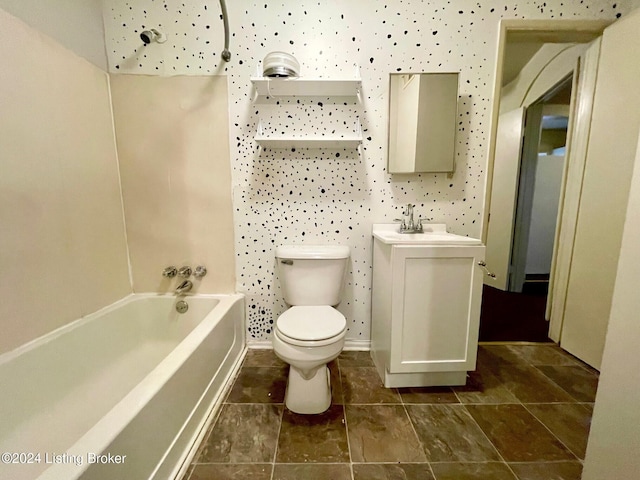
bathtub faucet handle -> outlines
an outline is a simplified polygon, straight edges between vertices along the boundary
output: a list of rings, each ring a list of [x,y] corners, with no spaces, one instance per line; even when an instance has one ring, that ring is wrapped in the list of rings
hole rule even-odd
[[[177,268],[174,266],[168,266],[170,267],[166,267],[161,274],[165,277],[172,278],[176,276],[178,272]]]
[[[184,278],[187,278],[191,276],[192,272],[192,270],[190,266],[182,266],[178,271],[178,275]]]
[[[196,267],[193,273],[194,276],[198,278],[204,277],[207,273],[207,270],[205,266],[200,265]]]

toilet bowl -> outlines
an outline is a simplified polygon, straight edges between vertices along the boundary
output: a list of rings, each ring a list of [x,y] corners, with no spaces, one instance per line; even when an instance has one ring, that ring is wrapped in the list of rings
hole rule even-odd
[[[338,357],[343,348],[346,331],[346,319],[339,311],[327,306],[296,306],[289,309],[278,319],[274,333],[273,346],[277,356],[290,365],[290,370],[285,397],[285,403],[288,409],[296,413],[307,414],[321,413],[327,410],[331,403],[331,392],[330,375],[327,364]],[[319,317],[323,317],[327,327],[322,330],[318,329],[315,320]]]
[[[347,329],[345,316],[334,308],[340,301],[349,253],[348,247],[336,246],[288,246],[276,248],[278,271],[284,294],[285,301],[290,307],[278,317],[275,325],[272,342],[275,354],[290,365],[285,401],[287,408],[295,413],[306,414],[315,414],[325,412],[331,404],[331,393],[330,374],[327,364],[336,358],[342,350]]]

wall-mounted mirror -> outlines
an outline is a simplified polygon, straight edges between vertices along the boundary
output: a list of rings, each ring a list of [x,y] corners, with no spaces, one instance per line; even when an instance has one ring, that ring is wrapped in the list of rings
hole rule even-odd
[[[389,98],[389,130],[388,173],[454,172],[456,125],[458,94],[458,73],[394,73],[390,75]]]

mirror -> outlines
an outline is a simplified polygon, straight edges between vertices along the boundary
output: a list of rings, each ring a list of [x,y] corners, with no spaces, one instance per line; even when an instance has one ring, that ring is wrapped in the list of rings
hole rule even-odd
[[[429,172],[435,173],[444,172],[454,172],[456,126],[458,95],[458,73],[391,73],[389,87],[388,172],[398,174]]]

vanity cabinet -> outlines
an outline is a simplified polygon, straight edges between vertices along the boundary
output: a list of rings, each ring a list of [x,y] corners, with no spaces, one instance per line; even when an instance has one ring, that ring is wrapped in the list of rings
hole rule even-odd
[[[482,272],[480,264],[484,259],[484,246],[480,244],[410,244],[387,243],[374,237],[373,246],[372,326],[371,356],[386,387],[434,386],[439,385],[465,385],[467,371],[475,370],[482,289]]]

